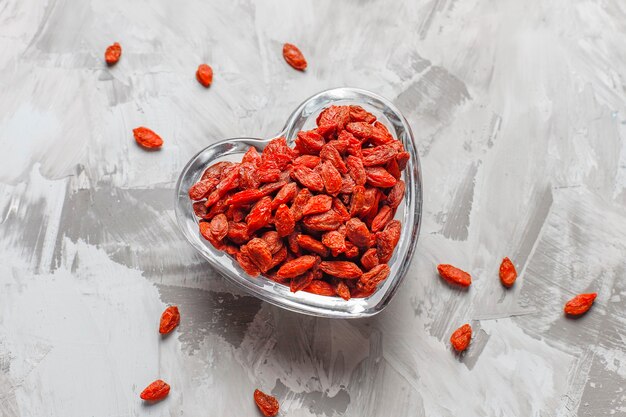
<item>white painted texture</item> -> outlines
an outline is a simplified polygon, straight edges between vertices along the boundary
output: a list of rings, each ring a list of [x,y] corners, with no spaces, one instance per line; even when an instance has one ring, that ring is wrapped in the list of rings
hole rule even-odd
[[[616,1],[421,0],[417,1],[149,1],[6,0],[0,3],[0,370],[0,416],[257,416],[251,393],[258,387],[279,397],[284,416],[626,416],[626,134],[626,5]],[[339,85],[365,88],[392,99],[409,120],[417,137],[422,162],[425,200],[422,231],[412,270],[391,305],[377,317],[360,321],[335,321],[301,316],[281,310],[238,292],[213,272],[176,231],[173,210],[173,185],[184,163],[200,149],[217,140],[237,136],[270,136],[279,130],[292,109],[313,93]],[[435,265],[450,262],[471,271],[475,281],[468,292],[451,289],[436,276]],[[563,302],[584,290],[600,293],[592,311],[580,320],[567,320],[561,314]],[[156,130],[166,141],[161,152],[146,152],[134,145],[131,130],[141,124]],[[449,333],[470,320],[476,335],[469,351],[460,358],[449,351]],[[179,304],[183,322],[173,335],[163,339],[156,332],[159,315],[167,304]],[[173,391],[165,401],[146,407],[137,394],[156,377],[170,382]],[[292,70],[280,57],[283,42],[298,44],[310,63],[305,74]],[[505,291],[499,283],[496,270],[503,255],[513,258],[521,275],[514,288]],[[214,66],[214,84],[208,91],[195,82],[194,71],[202,61]],[[116,40],[123,46],[122,60],[112,69],[103,64],[103,49]]]

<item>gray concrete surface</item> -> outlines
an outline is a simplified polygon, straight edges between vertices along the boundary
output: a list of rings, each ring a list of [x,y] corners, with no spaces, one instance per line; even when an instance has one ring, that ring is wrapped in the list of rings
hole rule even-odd
[[[258,387],[279,397],[283,416],[626,416],[626,141],[626,4],[616,1],[423,0],[415,1],[153,1],[3,0],[0,5],[0,416],[256,416],[251,392]],[[272,307],[234,289],[210,268],[176,232],[172,198],[175,179],[187,159],[214,140],[241,135],[270,137],[298,103],[315,92],[337,86],[363,87],[392,99],[412,123],[422,159],[425,201],[422,232],[411,272],[388,309],[371,320],[335,321],[301,316]],[[448,288],[435,274],[436,263],[451,262],[472,272],[475,282],[467,293]],[[578,292],[598,291],[596,306],[581,320],[567,320],[561,313],[563,303]],[[477,333],[469,352],[459,358],[449,350],[450,331],[469,320]],[[161,152],[146,152],[136,147],[130,130],[141,124],[160,132],[166,143]],[[156,330],[159,314],[171,302],[181,306],[182,324],[174,334],[161,340]],[[142,387],[160,377],[173,386],[168,400],[148,407],[137,398]],[[299,45],[310,62],[305,74],[290,69],[281,58],[281,45],[287,41]],[[512,257],[521,275],[513,290],[504,290],[496,277],[501,257]],[[207,91],[194,80],[195,68],[205,61],[216,71],[214,85]],[[124,46],[121,63],[110,69],[103,64],[103,49],[115,40]]]

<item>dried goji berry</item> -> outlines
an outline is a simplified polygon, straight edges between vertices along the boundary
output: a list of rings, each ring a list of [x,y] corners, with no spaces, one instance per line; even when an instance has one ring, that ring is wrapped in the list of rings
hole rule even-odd
[[[351,242],[349,241],[345,241],[345,243],[346,249],[344,253],[347,258],[354,258],[358,257],[359,253],[359,248]]]
[[[360,106],[354,105],[350,105],[350,120],[354,122],[361,122],[372,123],[376,121],[376,117],[372,114],[368,112]]]
[[[308,189],[304,188],[304,189],[300,190],[298,194],[297,194],[291,207],[291,210],[295,221],[300,221],[303,216],[303,210],[311,196],[311,194]]]
[[[250,276],[255,277],[259,275],[260,271],[256,264],[252,260],[248,255],[242,252],[240,252],[236,255],[236,259],[242,269]]]
[[[342,176],[342,183],[341,188],[339,192],[342,194],[352,194],[354,191],[355,183],[354,181],[350,175],[347,174]]]
[[[259,189],[265,196],[270,195],[279,190],[288,183],[287,182],[286,180],[279,179],[278,181],[270,183],[267,183],[261,186]]]
[[[505,257],[502,261],[499,270],[499,276],[502,284],[507,287],[512,287],[517,277],[517,273],[515,267],[508,257]]]
[[[342,221],[347,221],[351,218],[350,214],[344,204],[337,198],[333,198],[332,205],[332,207],[342,219]]]
[[[297,165],[292,169],[291,176],[302,185],[308,188],[313,191],[318,192],[322,192],[324,189],[324,183],[320,175],[315,171],[305,166]]]
[[[469,324],[465,324],[456,330],[451,334],[450,341],[453,347],[457,352],[461,352],[467,349],[470,343],[472,334],[472,329]]]
[[[218,182],[218,179],[208,179],[206,180],[202,180],[196,183],[190,188],[188,192],[190,199],[197,201],[197,200],[201,200],[208,196],[211,193]]]
[[[165,309],[160,318],[159,333],[163,334],[167,334],[171,332],[180,322],[180,315],[179,310],[177,306],[170,306]]]
[[[342,186],[342,176],[332,163],[328,161],[324,161],[320,166],[319,172],[323,181],[326,192],[330,195],[336,196],[341,190]]]
[[[315,131],[311,130],[312,131],[300,131],[297,135],[295,142],[296,149],[302,154],[318,155],[320,151],[325,144],[325,138]]]
[[[220,181],[222,172],[228,167],[229,167],[235,164],[229,161],[222,161],[214,164],[207,168],[202,175],[201,180],[214,179]]]
[[[256,404],[265,417],[273,417],[277,415],[279,410],[279,404],[276,398],[272,396],[266,394],[257,389],[254,392],[254,400]]]
[[[210,225],[210,231],[213,237],[219,241],[223,240],[226,236],[228,232],[228,220],[225,214],[218,214],[211,220]]]
[[[261,237],[267,244],[269,249],[272,254],[274,254],[280,250],[284,245],[279,235],[276,231],[266,231]]]
[[[256,232],[255,231],[268,225],[271,217],[271,204],[272,200],[269,196],[264,197],[255,204],[246,218],[246,222],[248,226],[248,231],[251,233]]]
[[[271,163],[276,168],[280,170],[285,169],[286,166],[292,163],[293,159],[298,156],[297,152],[290,148],[288,146],[284,137],[280,137],[271,140],[264,148],[262,154],[262,163]]]
[[[346,251],[345,235],[337,231],[332,231],[325,233],[322,237],[322,243],[331,250],[332,255],[335,257],[342,253]]]
[[[275,224],[276,230],[281,238],[290,235],[294,230],[295,224],[295,220],[292,212],[285,204],[281,204],[276,211],[275,216]]]
[[[584,294],[580,294],[576,296],[567,302],[564,307],[564,312],[569,315],[574,316],[582,315],[588,311],[591,307],[597,297],[597,293],[586,293]]]
[[[118,42],[116,42],[106,48],[105,55],[105,60],[108,65],[112,65],[116,64],[119,60],[121,56],[122,51],[121,46]]]
[[[361,186],[365,184],[367,179],[367,173],[362,162],[361,158],[355,156],[349,155],[347,158],[347,166],[350,175],[354,181],[356,185],[361,185]]]
[[[258,152],[256,148],[252,145],[246,152],[242,158],[242,163],[251,163],[256,166],[258,166],[261,162],[261,156]]]
[[[149,401],[156,401],[160,400],[164,398],[169,394],[170,390],[170,386],[160,379],[153,382],[149,385],[141,392],[140,397],[141,399]]]
[[[296,292],[304,289],[313,281],[315,276],[314,271],[309,271],[292,279],[291,278],[290,287],[290,291],[295,293]]]
[[[163,144],[162,138],[153,131],[147,128],[143,127],[138,127],[133,130],[133,134],[136,141],[139,145],[145,148],[150,149],[156,149],[160,148]]]
[[[285,263],[281,266],[277,272],[277,276],[284,278],[293,278],[304,273],[311,268],[317,263],[317,257],[310,255],[304,255],[292,260]]]
[[[340,174],[344,174],[348,173],[348,169],[339,152],[336,146],[332,143],[337,141],[331,141],[323,146],[320,151],[319,155],[322,161],[327,161],[331,163],[336,169]]]
[[[380,207],[378,213],[372,221],[371,228],[372,232],[377,232],[383,229],[386,225],[393,217],[394,214],[392,209],[388,205],[384,205]]]
[[[322,159],[318,156],[312,155],[302,155],[298,157],[294,160],[294,164],[297,165],[302,165],[307,167],[313,169],[318,165],[320,164],[321,160]]]
[[[283,245],[277,252],[272,255],[272,261],[269,269],[270,269],[274,268],[284,262],[287,257],[288,251],[287,253],[287,248]]]
[[[326,212],[331,209],[332,203],[332,197],[327,195],[319,194],[311,197],[307,202],[302,211],[302,215],[308,215],[322,213]]]
[[[392,187],[387,196],[386,201],[389,206],[393,209],[397,208],[401,202],[404,196],[405,192],[405,184],[403,180],[398,180],[394,186]]]
[[[364,252],[361,258],[361,264],[365,270],[369,271],[380,263],[378,257],[376,248],[371,248]]]
[[[365,189],[362,185],[358,185],[354,187],[354,191],[352,195],[350,207],[350,215],[354,216],[358,216],[362,213],[366,203],[365,193]]]
[[[286,42],[283,46],[283,56],[285,60],[289,65],[295,69],[300,71],[304,71],[307,66],[307,62],[302,53],[295,45]]]
[[[349,300],[351,297],[350,290],[346,283],[344,281],[338,280],[334,283],[334,287],[336,294],[345,300]]]
[[[362,274],[357,284],[357,288],[362,291],[367,292],[374,291],[379,283],[386,279],[390,272],[390,267],[386,264],[380,264],[375,266],[369,271]]]
[[[244,162],[240,164],[239,171],[239,187],[245,189],[256,189],[260,186],[260,181],[258,173],[258,168],[252,163],[248,162]],[[279,173],[280,176],[280,170]]]
[[[264,273],[271,268],[272,260],[272,254],[265,240],[258,238],[253,238],[245,245],[241,247],[241,251],[247,255],[254,264],[258,267],[260,271]]]
[[[248,227],[246,223],[240,222],[229,222],[229,225],[227,234],[227,238],[233,242],[240,245],[246,243],[250,239],[250,235],[248,231]]]
[[[355,279],[360,277],[363,273],[361,269],[357,265],[352,262],[346,261],[322,261],[319,266],[322,271],[327,274],[338,278],[349,279]]]
[[[398,165],[399,170],[402,171],[405,169],[407,163],[410,158],[410,154],[408,152],[402,151],[396,155],[396,161]]]
[[[397,220],[392,220],[386,226],[383,231],[377,233],[376,238],[379,261],[382,263],[386,263],[390,260],[394,250],[400,238],[401,232],[401,223]]]
[[[205,87],[209,87],[212,83],[213,79],[213,70],[209,65],[205,64],[200,64],[197,69],[196,74],[196,78],[200,84]]]
[[[319,255],[324,258],[329,256],[329,249],[325,246],[319,241],[307,235],[299,234],[297,237],[297,242],[299,247],[307,251],[312,252]]]
[[[386,126],[378,121],[375,121],[369,138],[369,142],[375,145],[381,145],[395,140],[388,130]]]
[[[363,149],[363,165],[366,167],[379,165],[383,165],[392,160],[394,160],[398,152],[392,145],[386,144],[367,149]]]
[[[335,291],[332,285],[327,282],[320,280],[313,280],[304,290],[304,291],[319,295],[327,296],[331,296],[335,295]]]
[[[449,264],[441,264],[437,266],[437,268],[439,273],[442,278],[449,283],[457,285],[464,287],[469,287],[471,284],[471,278],[470,274]]]
[[[198,201],[193,203],[192,208],[193,206],[194,213],[197,217],[201,218],[205,218],[206,214],[207,215],[208,211],[207,207],[205,205],[205,201]]]
[[[321,232],[326,231],[335,230],[339,228],[342,224],[342,220],[340,216],[331,208],[330,210],[324,213],[314,215],[306,216],[302,221],[304,226],[311,231]]]
[[[353,243],[360,248],[365,249],[370,246],[370,233],[366,225],[360,219],[356,218],[351,218],[346,224],[346,235],[349,240]]]
[[[393,187],[397,181],[395,177],[385,170],[385,168],[376,166],[377,167],[370,167],[366,168],[366,182],[370,185],[376,187],[384,188]]]
[[[336,106],[332,105],[322,111],[316,121],[318,128],[318,132],[324,136],[330,136],[338,130],[342,130],[349,120],[350,114],[350,110],[348,106]]]
[[[386,166],[385,164],[385,169],[398,180],[400,179],[402,174],[397,162],[396,159],[392,159],[391,161],[387,162]]]

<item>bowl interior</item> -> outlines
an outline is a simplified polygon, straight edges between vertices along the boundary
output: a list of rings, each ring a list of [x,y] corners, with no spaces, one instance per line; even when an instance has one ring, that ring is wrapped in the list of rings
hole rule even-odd
[[[422,190],[418,157],[412,132],[406,120],[389,101],[370,92],[349,88],[339,88],[320,93],[306,100],[290,116],[283,130],[273,137],[284,136],[291,145],[299,130],[314,129],[316,116],[328,105],[355,104],[374,114],[400,140],[411,157],[402,175],[407,187],[404,200],[397,210],[395,218],[402,222],[402,235],[389,264],[391,271],[389,277],[380,284],[376,292],[368,298],[354,298],[347,301],[337,297],[320,296],[302,291],[291,293],[288,287],[261,276],[254,278],[247,275],[229,255],[217,250],[199,234],[198,223],[187,191],[200,178],[207,167],[221,160],[239,161],[250,146],[255,146],[260,152],[271,139],[243,138],[234,138],[216,143],[202,150],[189,161],[181,173],[176,188],[176,202],[175,209],[178,224],[184,236],[213,266],[233,282],[263,300],[287,309],[306,314],[328,317],[355,318],[370,316],[379,312],[388,304],[407,272],[417,241],[421,218]]]

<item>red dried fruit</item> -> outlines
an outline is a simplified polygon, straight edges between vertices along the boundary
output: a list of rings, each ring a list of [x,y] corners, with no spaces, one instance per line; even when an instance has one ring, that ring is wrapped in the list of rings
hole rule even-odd
[[[472,329],[469,324],[465,324],[456,330],[451,334],[450,341],[453,347],[457,352],[461,352],[467,349],[470,343],[472,334]]]
[[[280,250],[284,245],[279,235],[276,231],[268,231],[263,234],[261,238],[266,242],[271,253],[274,254]]]
[[[171,332],[180,322],[180,314],[177,306],[168,306],[164,311],[161,316],[160,320],[159,331],[160,334],[167,334]]]
[[[331,250],[332,256],[336,257],[340,254],[346,251],[346,247],[345,236],[341,233],[337,231],[332,231],[325,233],[322,237],[322,243]]]
[[[197,217],[201,218],[205,218],[208,212],[208,210],[206,206],[204,201],[197,201],[199,202],[194,202],[192,206],[193,207],[194,213]]]
[[[219,183],[216,186],[214,191],[208,196],[206,204],[208,208],[209,207],[216,203],[225,196],[227,192],[238,187],[239,185],[239,164],[234,164],[225,168],[221,175]]]
[[[357,289],[358,289],[364,292],[372,292],[377,288],[378,284],[387,278],[390,272],[390,267],[386,264],[380,264],[373,267],[370,271],[363,273],[358,282],[357,283]]]
[[[386,200],[387,204],[393,209],[395,209],[399,206],[401,202],[404,197],[405,191],[405,184],[403,180],[398,180],[394,186],[390,190]]]
[[[306,205],[311,197],[311,194],[307,188],[300,190],[300,191],[295,198],[291,208],[292,213],[295,221],[300,221],[303,216],[303,210]]]
[[[347,301],[351,298],[350,290],[346,283],[340,280],[339,280],[335,283],[334,287],[335,293],[342,298]]]
[[[376,187],[384,188],[393,187],[397,182],[396,178],[387,171],[382,167],[369,167],[365,168],[366,172],[366,182],[370,185]]]
[[[508,257],[505,257],[502,261],[499,270],[499,274],[500,280],[503,285],[508,288],[512,287],[517,277],[517,273],[515,267]]]
[[[313,196],[308,200],[302,211],[302,215],[308,215],[322,213],[326,212],[331,209],[332,203],[332,197],[322,194]]]
[[[317,232],[324,231],[337,230],[342,223],[341,217],[332,209],[324,213],[308,216],[304,217],[303,224],[308,230]]]
[[[301,275],[292,279],[290,283],[290,291],[295,293],[296,292],[302,290],[308,286],[314,279],[315,275],[314,271],[309,271]]]
[[[299,246],[297,242],[297,238],[300,233],[298,232],[300,232],[299,228],[296,228],[292,233],[287,236],[287,244],[289,248],[289,249],[294,255],[299,256],[301,255]]]
[[[259,166],[261,162],[261,155],[260,155],[255,147],[251,146],[246,152],[242,158],[242,164],[245,163],[251,163],[256,166]]]
[[[441,264],[436,267],[440,275],[446,282],[464,287],[469,287],[471,284],[471,278],[470,274],[460,269],[448,264]]]
[[[346,125],[346,129],[351,133],[358,138],[363,139],[369,139],[372,135],[374,127],[370,124],[365,122],[351,122]]]
[[[317,263],[317,257],[310,255],[304,255],[292,260],[285,263],[281,266],[277,272],[277,276],[280,278],[293,278],[304,273],[311,268]]]
[[[272,194],[280,189],[287,184],[287,181],[285,180],[280,179],[279,181],[263,184],[259,189],[263,194],[267,196]]]
[[[336,145],[332,143],[337,141],[332,141],[322,147],[319,155],[322,161],[327,161],[331,163],[334,167],[340,174],[344,174],[348,173],[348,169],[339,152]]]
[[[349,241],[345,241],[345,243],[346,249],[344,253],[347,258],[354,258],[358,257],[359,253],[359,251],[358,247],[351,242]]]
[[[255,277],[260,274],[260,270],[248,255],[240,251],[235,258],[239,264],[242,269],[250,276]]]
[[[327,108],[321,112],[316,121],[318,128],[318,132],[324,136],[330,136],[338,130],[342,130],[349,120],[350,114],[350,110],[348,106],[334,106],[334,105]]]
[[[351,176],[347,174],[342,176],[342,183],[340,191],[341,194],[352,194],[354,191],[355,183]]]
[[[347,221],[351,218],[350,214],[344,204],[337,198],[333,198],[332,207],[342,219],[342,221]]]
[[[287,257],[288,251],[287,253],[287,248],[283,245],[277,252],[272,255],[272,261],[269,269],[272,269],[281,264]]]
[[[208,88],[212,84],[213,78],[213,70],[209,65],[205,64],[200,64],[197,69],[196,74],[196,78],[198,82],[202,85]]]
[[[294,231],[295,224],[295,220],[292,212],[285,204],[281,204],[276,211],[275,216],[275,226],[279,236],[282,237],[288,236],[290,234]]]
[[[388,162],[385,166],[385,169],[398,180],[401,178],[401,170],[400,170],[396,160],[392,158],[392,160]]]
[[[319,241],[315,239],[308,235],[298,234],[297,238],[297,242],[300,248],[305,250],[319,255],[324,258],[329,256],[329,252],[328,248]]]
[[[253,233],[257,230],[262,228],[268,225],[271,217],[271,204],[272,200],[269,196],[264,197],[255,204],[246,218],[246,222],[248,226],[249,233]]]
[[[410,159],[410,155],[408,152],[402,151],[396,155],[396,161],[398,165],[399,170],[402,171],[405,169],[409,159]]]
[[[350,105],[350,120],[353,122],[361,122],[372,123],[376,121],[376,117],[361,107],[356,105]]]
[[[245,253],[250,259],[259,269],[260,271],[264,273],[271,268],[272,260],[272,254],[265,240],[258,238],[252,238],[246,245],[241,247],[241,251]]]
[[[143,127],[140,127],[133,129],[133,134],[136,141],[139,145],[145,148],[150,149],[156,149],[160,148],[163,144],[162,138],[153,131],[147,128]]]
[[[245,189],[256,189],[260,186],[260,181],[258,173],[258,168],[252,163],[248,162],[240,163],[239,172],[239,187]],[[280,171],[277,170],[279,174],[280,176]]]
[[[392,218],[394,214],[392,209],[388,205],[383,205],[379,210],[377,215],[373,219],[371,224],[371,228],[372,232],[377,232],[383,229]]]
[[[371,248],[364,252],[361,258],[361,264],[364,269],[368,271],[370,270],[379,264],[378,254],[377,253],[377,249]]]
[[[228,225],[228,220],[225,214],[218,214],[211,220],[210,225],[210,231],[212,235],[216,240],[220,241],[224,239],[227,235],[229,226]]]
[[[122,51],[121,46],[118,42],[116,42],[106,48],[105,55],[105,60],[108,65],[112,65],[116,64],[119,60],[121,56]]]
[[[313,280],[304,290],[304,291],[319,295],[327,296],[331,296],[335,295],[335,291],[333,287],[328,283],[324,281],[320,280]]]
[[[159,379],[153,382],[149,385],[141,392],[140,397],[141,399],[149,401],[156,401],[160,400],[164,398],[169,394],[170,388],[168,384],[163,381]]]
[[[235,164],[232,162],[226,161],[222,161],[212,165],[205,170],[201,178],[202,181],[210,179],[220,180],[222,172],[228,167],[229,167]]]
[[[312,129],[311,131],[301,131],[297,134],[297,138],[295,140],[295,146],[298,151],[302,154],[318,155],[320,151],[325,144],[326,143],[324,137]]]
[[[285,60],[289,65],[295,69],[300,71],[304,71],[307,67],[307,62],[302,53],[295,45],[286,42],[283,46],[283,56]]]
[[[362,185],[358,185],[354,187],[354,191],[352,195],[350,209],[350,215],[354,216],[358,216],[362,213],[366,203],[365,192],[365,187],[361,186]]]
[[[259,200],[264,197],[264,193],[258,189],[247,189],[236,193],[229,197],[226,201],[227,205],[236,207],[245,206],[255,202]]]
[[[320,263],[319,267],[323,272],[327,274],[338,278],[349,279],[355,279],[361,277],[363,274],[362,270],[355,264],[353,262],[345,261],[324,261]]]
[[[356,218],[351,218],[346,224],[346,235],[348,239],[358,247],[362,249],[367,249],[370,245],[370,233],[366,225],[360,219]]]
[[[276,416],[279,410],[279,404],[275,397],[266,394],[257,389],[254,392],[254,400],[256,404],[265,417],[272,417]]]
[[[283,136],[272,140],[264,147],[262,154],[262,165],[266,163],[270,164],[277,169],[282,170],[293,161],[294,158],[298,156],[297,152],[287,146],[286,140]]]
[[[400,238],[401,232],[401,223],[397,220],[392,220],[386,226],[383,231],[377,233],[376,239],[379,261],[382,263],[388,263]]]
[[[197,201],[203,199],[211,193],[216,185],[217,185],[218,181],[217,179],[208,179],[206,180],[202,180],[196,183],[189,189],[188,193],[191,200]]]
[[[579,294],[567,302],[564,307],[564,312],[569,315],[574,316],[581,315],[585,313],[590,309],[594,302],[597,296],[597,293],[587,293],[583,294]]]
[[[321,177],[318,173],[311,169],[305,166],[298,165],[293,168],[291,174],[292,178],[299,182],[303,186],[308,188],[313,191],[318,192],[322,192],[324,189],[324,183]]]
[[[381,145],[395,140],[388,130],[387,127],[378,121],[376,121],[371,132],[371,135],[369,139],[369,142],[375,145]],[[394,142],[399,142],[398,140]]]
[[[337,169],[328,161],[324,161],[320,167],[320,174],[323,181],[326,192],[330,195],[336,196],[341,190],[342,186],[342,179],[341,175]]]
[[[362,162],[361,158],[351,155],[347,157],[347,165],[348,171],[350,175],[354,181],[356,185],[361,185],[361,186],[365,184],[367,179],[367,173]]]
[[[246,243],[250,239],[250,235],[248,231],[248,227],[246,223],[240,222],[229,222],[229,226],[227,234],[227,238],[233,242],[240,245]]]
[[[387,144],[363,150],[363,165],[367,167],[379,165],[383,165],[392,160],[394,160],[398,152],[392,145]]]
[[[313,169],[318,165],[320,164],[321,160],[322,159],[318,156],[312,155],[301,155],[294,160],[294,165],[302,165],[307,167]]]

